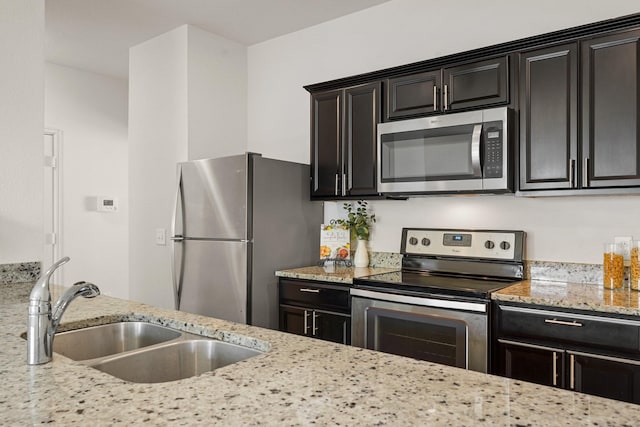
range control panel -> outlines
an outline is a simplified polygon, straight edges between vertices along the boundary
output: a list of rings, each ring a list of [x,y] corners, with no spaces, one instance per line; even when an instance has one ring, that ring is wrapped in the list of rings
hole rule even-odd
[[[403,254],[414,255],[439,256],[505,260],[514,261],[522,261],[524,249],[524,239],[525,233],[521,231],[432,229],[403,228],[401,250]]]

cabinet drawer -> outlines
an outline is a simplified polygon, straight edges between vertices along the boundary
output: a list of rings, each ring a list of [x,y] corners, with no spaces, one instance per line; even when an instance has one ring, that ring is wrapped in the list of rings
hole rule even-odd
[[[350,313],[349,298],[349,288],[346,286],[323,284],[316,282],[280,279],[279,285],[280,297],[280,304],[286,304],[304,306],[316,309],[321,309],[344,313]]]
[[[498,306],[499,314],[499,337],[524,338],[546,341],[551,340],[585,346],[604,348],[639,353],[640,349],[640,322],[624,319],[576,314],[553,311],[507,306]]]

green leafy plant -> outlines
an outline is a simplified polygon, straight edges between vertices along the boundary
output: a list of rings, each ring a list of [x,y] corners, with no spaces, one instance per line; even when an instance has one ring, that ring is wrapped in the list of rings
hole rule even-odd
[[[375,214],[370,215],[368,211],[368,202],[360,200],[356,202],[356,206],[352,203],[344,203],[343,208],[347,213],[347,219],[339,219],[335,221],[338,224],[349,227],[351,231],[351,237],[355,236],[358,240],[369,240],[370,232],[370,228],[376,221]]]

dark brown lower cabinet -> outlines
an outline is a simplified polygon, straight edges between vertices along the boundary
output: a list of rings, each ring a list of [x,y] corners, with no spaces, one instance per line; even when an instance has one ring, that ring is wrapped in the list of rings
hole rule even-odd
[[[498,375],[530,382],[633,403],[640,403],[640,348],[638,344],[640,321],[631,319],[559,312],[544,308],[518,307],[498,304],[493,316],[493,333],[495,337],[492,358],[492,372]]]
[[[279,286],[280,297],[279,316],[279,330],[290,333],[312,337],[328,341],[349,345],[351,341],[351,322],[348,287],[311,281],[292,279],[280,279]]]

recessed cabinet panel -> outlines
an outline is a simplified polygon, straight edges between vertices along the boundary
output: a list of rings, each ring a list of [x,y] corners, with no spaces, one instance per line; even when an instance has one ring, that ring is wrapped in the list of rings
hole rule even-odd
[[[640,85],[640,30],[624,32],[583,42],[582,53],[583,99],[583,139],[582,146],[584,153],[584,187],[640,186],[640,134],[638,128],[639,121]]]
[[[374,83],[345,90],[345,151],[344,155],[346,167],[346,195],[376,195],[376,141],[377,135],[376,131],[380,116],[381,83]]]
[[[444,91],[444,110],[455,110],[504,103],[508,102],[508,83],[507,60],[506,56],[499,58],[443,69]]]
[[[576,182],[575,170],[577,158],[577,44],[573,44],[533,51],[521,54],[520,61],[520,190],[538,189],[556,189],[573,188]]]
[[[312,144],[311,148],[312,180],[311,196],[336,196],[338,184],[338,176],[340,172],[342,128],[341,110],[342,92],[338,90],[312,95]]]
[[[568,352],[567,356],[570,364],[568,383],[570,389],[580,392],[635,403],[640,403],[640,361],[631,361],[620,362],[601,356]]]
[[[441,73],[440,69],[435,71],[425,72],[411,75],[388,79],[386,81],[386,93],[387,105],[386,109],[385,120],[403,118],[430,113],[434,112],[440,108],[438,100],[440,95]]]

